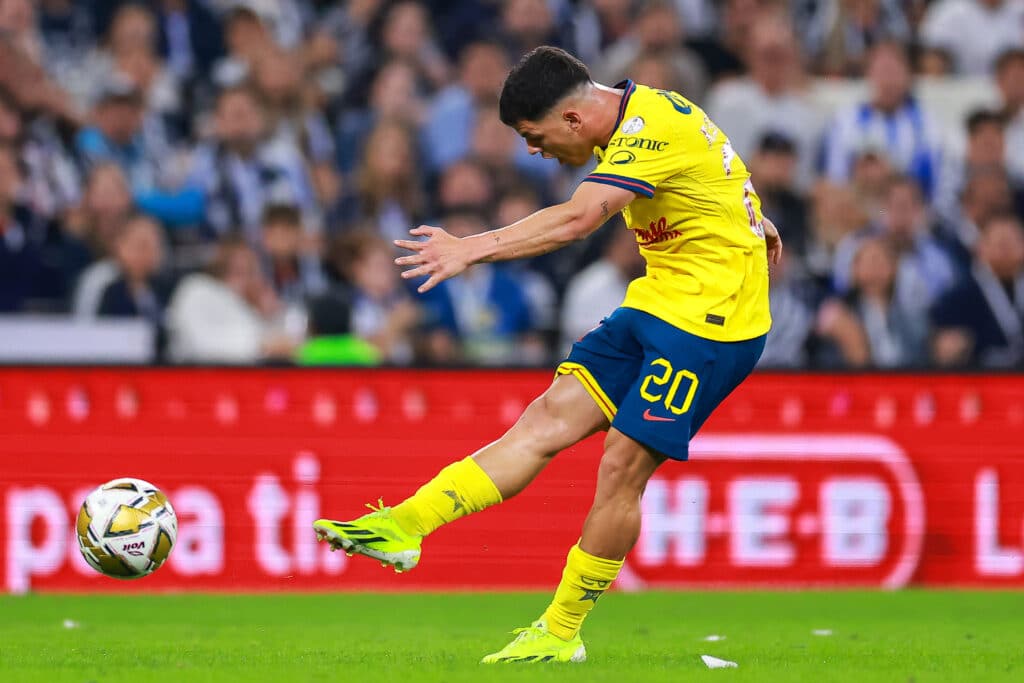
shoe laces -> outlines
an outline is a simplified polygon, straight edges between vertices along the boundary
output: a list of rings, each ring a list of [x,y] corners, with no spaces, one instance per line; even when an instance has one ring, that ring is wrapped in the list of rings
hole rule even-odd
[[[512,631],[512,634],[517,637],[511,642],[517,643],[536,639],[544,634],[544,629],[538,625],[534,624],[527,627],[517,628]]]
[[[382,515],[390,509],[384,505],[382,498],[378,498],[377,507],[376,507],[371,503],[367,503],[364,505],[374,513],[378,515]]]

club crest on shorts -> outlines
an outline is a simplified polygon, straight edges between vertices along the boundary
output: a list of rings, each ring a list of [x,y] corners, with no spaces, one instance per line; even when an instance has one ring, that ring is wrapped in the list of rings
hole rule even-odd
[[[643,129],[645,125],[645,122],[643,118],[639,116],[634,116],[624,122],[621,127],[621,130],[623,134],[629,135],[637,133]]]

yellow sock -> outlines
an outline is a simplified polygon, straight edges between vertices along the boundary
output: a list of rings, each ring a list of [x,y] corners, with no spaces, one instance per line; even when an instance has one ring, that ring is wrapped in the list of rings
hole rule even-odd
[[[443,525],[501,502],[502,496],[492,480],[471,456],[443,468],[432,480],[422,486],[415,494],[392,509],[392,517],[407,532],[425,536]]]
[[[549,632],[565,640],[570,640],[576,636],[585,617],[596,604],[597,600],[616,578],[623,564],[623,560],[610,560],[595,556],[583,551],[577,543],[569,551],[565,568],[553,600],[542,617],[546,620]]]

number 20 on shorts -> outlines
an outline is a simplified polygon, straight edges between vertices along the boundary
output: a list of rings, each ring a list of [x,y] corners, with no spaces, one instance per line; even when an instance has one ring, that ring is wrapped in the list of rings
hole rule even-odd
[[[698,377],[691,371],[684,369],[674,371],[672,364],[666,359],[659,358],[651,362],[651,368],[661,368],[660,373],[656,372],[646,375],[640,387],[640,395],[647,401],[653,403],[663,402],[666,408],[674,414],[679,415],[686,413],[691,405],[699,383]],[[684,379],[688,381],[685,393],[680,404],[678,400],[682,383]],[[667,384],[669,389],[664,393],[655,393],[658,387],[665,387]]]

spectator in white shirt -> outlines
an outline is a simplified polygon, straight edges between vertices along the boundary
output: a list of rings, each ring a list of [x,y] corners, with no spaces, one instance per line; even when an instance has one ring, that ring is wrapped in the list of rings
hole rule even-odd
[[[166,316],[169,339],[169,356],[174,362],[251,364],[268,359],[290,357],[299,341],[278,325],[283,309],[269,282],[263,275],[256,253],[242,237],[230,236],[221,241],[210,274],[196,273],[183,279],[172,296]]]
[[[581,271],[569,281],[563,302],[561,320],[561,351],[567,352],[574,342],[584,335],[622,303],[629,282],[643,274],[644,262],[639,253],[634,233],[621,227],[616,223],[614,227],[615,231],[606,246],[602,257]]]
[[[821,115],[798,88],[801,77],[799,45],[791,26],[779,17],[771,17],[754,26],[747,55],[749,76],[721,82],[709,91],[706,109],[711,118],[729,138],[735,151],[743,158],[752,158],[763,135],[769,132],[781,133],[795,142],[798,159],[797,183],[801,189],[807,189],[812,182],[814,158],[821,125]]]
[[[952,55],[957,73],[965,75],[987,75],[997,57],[1006,49],[1024,46],[1024,0],[941,0],[929,6],[920,29],[921,42],[926,47],[944,49]]]

